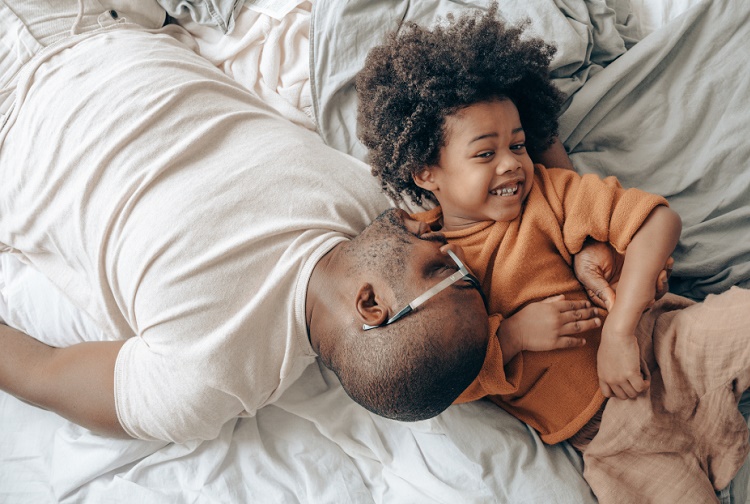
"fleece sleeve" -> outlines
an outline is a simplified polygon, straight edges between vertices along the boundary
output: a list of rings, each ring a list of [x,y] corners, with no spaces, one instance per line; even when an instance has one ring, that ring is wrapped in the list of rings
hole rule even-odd
[[[498,314],[489,316],[489,340],[486,357],[482,368],[479,374],[472,383],[454,402],[456,404],[474,401],[489,395],[505,395],[517,392],[523,370],[523,357],[522,352],[515,356],[507,365],[503,366],[503,357],[497,332],[503,318]]]
[[[653,210],[660,205],[669,205],[663,197],[634,188],[624,189],[615,177],[600,178],[592,173],[580,176],[568,170],[548,170],[560,204],[563,218],[563,234],[565,246],[572,255],[579,252],[588,236],[598,241],[610,243],[618,252],[624,253],[632,238]]]

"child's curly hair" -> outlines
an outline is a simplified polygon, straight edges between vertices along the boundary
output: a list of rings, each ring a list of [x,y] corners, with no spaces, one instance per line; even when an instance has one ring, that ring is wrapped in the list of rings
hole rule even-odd
[[[412,176],[425,167],[438,162],[440,149],[445,143],[444,121],[446,117],[469,105],[500,98],[512,100],[518,109],[525,132],[527,148],[532,156],[545,150],[557,134],[557,118],[564,98],[550,80],[548,67],[556,48],[537,38],[521,38],[528,22],[512,26],[497,19],[497,4],[493,4],[484,15],[469,14],[456,18],[448,16],[449,25],[439,25],[429,30],[412,23],[406,25],[402,33],[390,33],[386,43],[371,50],[355,82],[359,99],[358,120],[358,137],[368,149],[373,175],[379,177],[384,190],[399,202],[405,193],[419,205],[425,199],[435,202],[434,195],[414,184]]]

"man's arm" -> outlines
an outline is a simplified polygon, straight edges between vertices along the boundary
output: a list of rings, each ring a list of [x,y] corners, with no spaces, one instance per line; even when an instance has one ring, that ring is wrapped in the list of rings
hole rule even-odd
[[[21,332],[0,323],[0,388],[24,401],[54,412],[75,423],[102,434],[114,437],[127,437],[117,418],[114,397],[114,371],[117,355],[125,341],[99,342],[88,342],[64,348],[50,347]]]
[[[533,161],[536,163],[540,163],[549,168],[565,168],[575,170],[562,142],[556,137],[555,137],[552,144],[544,151],[533,157]]]
[[[624,260],[624,255],[619,254],[610,244],[596,241],[590,238],[585,241],[580,252],[574,256],[574,271],[577,278],[584,286],[591,301],[599,307],[610,310],[614,304],[616,287],[619,280]],[[669,257],[663,267],[657,279],[655,289],[656,293],[652,302],[662,298],[669,290],[669,281],[674,263],[674,259]]]

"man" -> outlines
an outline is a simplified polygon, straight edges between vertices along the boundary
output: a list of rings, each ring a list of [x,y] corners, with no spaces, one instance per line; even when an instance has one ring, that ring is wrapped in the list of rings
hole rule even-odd
[[[400,211],[389,211],[363,232],[389,206],[367,166],[325,146],[316,135],[281,119],[261,102],[170,35],[142,29],[128,13],[101,6],[107,2],[57,2],[60,16],[38,15],[41,20],[59,19],[60,23],[35,24],[34,9],[0,2],[0,18],[18,46],[1,80],[0,181],[0,248],[40,271],[98,325],[109,340],[54,348],[5,326],[0,326],[0,388],[102,434],[174,441],[214,438],[225,421],[275,401],[317,355],[336,372],[349,394],[368,409],[392,418],[412,420],[433,416],[447,407],[476,375],[483,362],[487,333],[482,298],[463,272],[414,312],[388,324],[397,312],[460,269],[439,238],[426,234]]]
[[[170,35],[150,33],[124,20],[100,27],[90,20],[113,15],[86,3],[79,36],[55,39],[22,66],[0,137],[1,202],[0,241],[2,248],[38,269],[99,325],[112,341],[90,342],[53,350],[4,327],[0,387],[24,399],[57,412],[75,422],[107,434],[180,441],[214,437],[226,420],[273,402],[319,353],[344,376],[355,376],[347,369],[362,352],[350,344],[350,355],[336,356],[347,334],[328,332],[330,324],[357,330],[372,319],[357,319],[357,306],[395,311],[457,268],[432,240],[420,256],[409,256],[423,244],[416,238],[397,255],[383,238],[407,241],[402,212],[382,221],[357,240],[348,242],[390,206],[366,166],[325,146],[316,135],[280,118],[253,96]],[[399,324],[382,328],[360,341],[369,345],[395,332],[423,342],[418,321],[462,308],[463,316],[430,337],[446,346],[446,356],[457,360],[470,353],[454,372],[453,389],[467,384],[482,365],[485,325],[470,314],[483,310],[480,294],[459,282]],[[384,281],[383,261],[370,257],[378,246],[401,265],[430,260],[435,270],[418,269],[401,292]],[[460,389],[442,399],[444,410]],[[447,337],[457,330],[474,337],[455,338]],[[370,250],[362,261],[358,250]]]

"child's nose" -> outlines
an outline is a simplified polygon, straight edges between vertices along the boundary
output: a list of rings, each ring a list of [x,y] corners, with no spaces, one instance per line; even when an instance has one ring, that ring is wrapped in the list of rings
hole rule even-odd
[[[512,153],[509,153],[499,157],[496,169],[496,173],[499,175],[514,171],[522,167],[521,160],[517,156]]]

